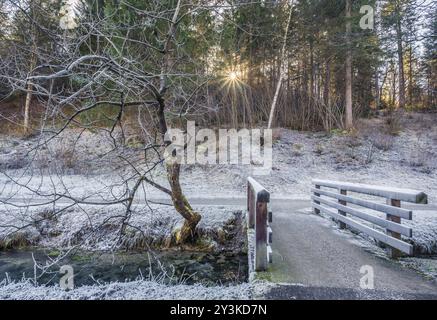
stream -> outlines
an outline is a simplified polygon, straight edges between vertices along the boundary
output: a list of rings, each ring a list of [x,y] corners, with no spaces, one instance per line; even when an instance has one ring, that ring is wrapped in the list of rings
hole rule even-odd
[[[0,251],[0,282],[6,278],[11,281],[18,281],[24,278],[36,280],[39,285],[58,285],[63,274],[59,273],[61,265],[70,265],[74,271],[74,286],[100,284],[117,281],[121,282],[142,279],[153,279],[170,284],[184,283],[188,284],[201,283],[205,285],[230,284],[245,282],[248,276],[247,259],[246,255],[215,254],[199,252],[171,251],[138,252],[132,253],[121,252],[113,253],[101,253],[79,252],[72,253],[53,264],[43,272],[41,268],[35,267],[35,260],[41,267],[51,263],[59,256],[60,252],[39,249],[14,250]]]

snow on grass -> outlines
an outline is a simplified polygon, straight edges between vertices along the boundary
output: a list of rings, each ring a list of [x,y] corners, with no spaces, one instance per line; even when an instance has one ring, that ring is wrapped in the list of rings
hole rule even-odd
[[[278,129],[279,139],[273,144],[273,167],[270,175],[255,177],[277,198],[308,198],[312,179],[316,178],[375,184],[385,186],[406,187],[427,192],[433,200],[437,200],[435,196],[437,188],[437,129],[434,125],[437,115],[412,114],[405,117],[401,132],[395,136],[386,134],[384,119],[375,119],[363,120],[359,134],[351,136],[339,133],[311,132],[302,132],[285,129]],[[30,182],[33,186],[48,190],[55,184],[61,193],[65,187],[74,196],[88,196],[94,193],[103,194],[110,198],[112,191],[121,194],[125,191],[122,184],[117,188],[109,188],[130,174],[121,170],[114,171],[114,166],[120,167],[119,153],[125,154],[134,159],[140,159],[141,150],[126,147],[108,154],[111,141],[102,132],[94,133],[86,132],[76,144],[75,137],[79,134],[73,132],[74,149],[78,156],[77,162],[71,164],[75,170],[67,170],[62,174],[43,177],[34,176]],[[252,174],[251,166],[223,164],[206,166],[198,165],[182,165],[181,182],[185,194],[189,197],[205,198],[222,197],[245,197],[246,178]],[[15,159],[9,154],[20,153],[30,148],[35,141],[16,140],[14,144],[4,147],[3,162],[16,168],[11,162]],[[0,175],[0,198],[16,193],[17,189],[6,177]],[[155,173],[155,181],[163,185],[167,185],[164,166],[159,165]],[[62,155],[66,141],[56,141],[49,154]],[[149,199],[166,196],[151,187],[145,186]],[[15,175],[24,174],[20,181],[25,182],[31,177],[29,172],[9,170],[8,173]],[[29,192],[22,188],[16,196],[24,195],[30,196]],[[68,130],[63,139],[70,137]],[[4,138],[4,144],[8,144],[9,139]],[[65,161],[61,158],[52,162]]]
[[[166,240],[170,238],[175,227],[182,221],[182,217],[178,214],[172,206],[152,204],[148,206],[138,204],[133,206],[133,210],[124,237],[120,235],[121,221],[125,214],[125,208],[121,204],[107,207],[83,205],[68,208],[64,205],[59,207],[54,211],[52,206],[26,208],[20,209],[3,206],[0,211],[0,238],[4,244],[18,236],[25,243],[44,247],[61,248],[70,248],[74,245],[86,250],[100,251],[117,249],[118,247],[135,249],[158,248],[165,245]],[[198,231],[200,238],[208,242],[212,250],[241,250],[241,242],[244,238],[242,232],[242,212],[228,207],[214,206],[193,206],[203,216],[198,226]],[[15,227],[22,227],[27,226],[26,228],[17,232]],[[231,237],[233,241],[225,241],[227,237]],[[52,216],[53,212],[60,212],[56,215]]]
[[[410,242],[414,245],[415,254],[437,254],[437,210],[414,210],[413,213],[413,220],[409,221],[402,221],[402,223],[412,228],[413,230],[413,236]]]
[[[246,283],[230,286],[222,286],[208,287],[200,285],[165,285],[157,282],[140,280],[141,281],[124,282],[117,282],[103,285],[81,286],[69,291],[63,291],[59,286],[35,286],[29,281],[6,283],[0,283],[0,299],[4,300],[8,299],[21,300],[63,300],[67,299],[80,300],[133,300],[159,300],[163,299],[174,300],[191,300],[195,299],[204,300],[246,300],[251,298],[251,285]]]

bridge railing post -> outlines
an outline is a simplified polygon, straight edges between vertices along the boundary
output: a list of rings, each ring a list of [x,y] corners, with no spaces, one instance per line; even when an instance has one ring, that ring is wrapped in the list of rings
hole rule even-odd
[[[267,237],[267,221],[268,217],[267,208],[267,202],[257,201],[256,206],[256,211],[255,234],[255,271],[265,271],[267,268],[268,261],[268,257],[267,244],[268,246]]]
[[[247,200],[248,220],[248,227],[250,228],[254,228],[255,224],[255,219],[254,200],[254,196],[252,188],[250,184],[250,182],[248,182],[247,189]]]
[[[314,208],[314,213],[316,214],[320,214],[320,210],[318,208]],[[320,189],[321,188],[319,184],[318,186],[316,183],[315,187],[316,189]],[[314,193],[315,196],[320,197],[320,194],[318,193]],[[320,202],[315,200],[314,202],[319,205],[320,205]]]
[[[394,248],[388,246],[387,250],[387,254],[388,254],[390,258],[397,258],[401,256],[402,256],[402,252]],[[393,215],[389,214],[386,214],[386,220],[391,221],[395,223],[401,224],[401,218],[398,216]],[[387,204],[396,207],[401,207],[401,202],[400,200],[392,199],[387,199]],[[402,240],[401,239],[401,234],[396,232],[391,231],[387,229],[386,228],[386,233],[392,237],[396,239]]]
[[[345,223],[340,221],[339,224],[340,229],[346,229],[346,225]],[[339,192],[342,195],[347,195],[347,190],[340,189]],[[347,205],[347,202],[342,200],[338,200],[338,203],[345,206]],[[341,215],[346,216],[346,212],[342,211],[343,210],[338,210],[338,213]]]
[[[265,271],[269,262],[272,262],[272,251],[269,244],[272,240],[272,231],[268,223],[272,220],[271,214],[268,210],[268,204],[270,201],[270,194],[257,182],[252,178],[248,178],[247,195],[248,223],[248,228],[255,229],[254,261],[254,267],[255,271]]]

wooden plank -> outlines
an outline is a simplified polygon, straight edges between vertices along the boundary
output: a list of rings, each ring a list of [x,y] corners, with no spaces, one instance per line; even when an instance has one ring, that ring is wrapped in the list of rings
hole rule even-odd
[[[401,240],[390,237],[390,236],[359,223],[347,217],[345,217],[332,210],[321,205],[315,204],[313,201],[313,206],[316,206],[320,211],[329,215],[336,219],[341,221],[345,223],[353,228],[370,236],[384,243],[405,253],[409,255],[413,255],[413,247],[412,245]]]
[[[272,252],[271,246],[268,245],[267,248],[267,259],[268,263],[273,263]]]
[[[268,227],[267,229],[268,239],[268,243],[272,243],[273,241],[273,237],[272,239],[273,232],[271,228],[272,227]]]
[[[408,227],[401,224],[397,223],[375,216],[362,212],[356,209],[350,207],[344,206],[334,201],[314,196],[310,198],[315,202],[316,200],[321,203],[350,214],[354,216],[380,226],[394,232],[399,233],[408,237],[412,237],[412,229]]]
[[[267,252],[267,203],[266,202],[257,202],[256,206],[255,229],[255,271],[265,271],[267,268],[267,260],[266,258]]]
[[[334,192],[312,188],[311,192],[337,199],[346,201],[347,203],[351,203],[357,205],[374,210],[400,217],[404,219],[412,220],[412,211],[406,209],[395,207],[389,205],[376,203],[371,201],[355,198],[349,196],[345,196]]]
[[[390,187],[376,186],[364,184],[360,184],[344,182],[315,179],[311,182],[317,186],[322,186],[332,188],[341,189],[354,192],[377,196],[384,197],[388,199],[395,199],[403,201],[417,203],[426,204],[428,203],[428,199],[427,195],[423,192],[417,190],[396,188]]]

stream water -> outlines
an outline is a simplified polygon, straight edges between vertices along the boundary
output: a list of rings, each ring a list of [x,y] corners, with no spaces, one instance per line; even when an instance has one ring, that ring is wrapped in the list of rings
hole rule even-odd
[[[61,265],[70,265],[74,271],[74,286],[89,285],[99,283],[132,281],[140,278],[147,279],[154,278],[167,283],[184,283],[188,284],[199,283],[207,285],[239,283],[247,281],[247,255],[239,255],[216,254],[195,252],[165,251],[146,253],[97,253],[78,252],[71,254],[52,265],[43,272],[40,268],[35,267],[35,261],[40,265],[44,266],[51,263],[59,254],[58,252],[25,249],[27,250],[0,251],[0,281],[6,278],[10,280],[20,280],[24,278],[36,279],[39,285],[58,285],[61,277],[60,269]]]

